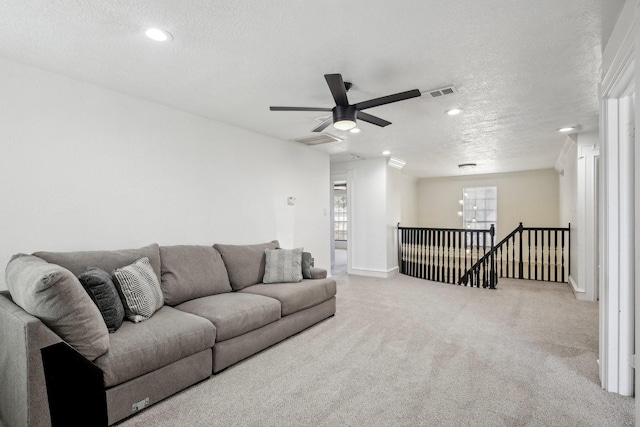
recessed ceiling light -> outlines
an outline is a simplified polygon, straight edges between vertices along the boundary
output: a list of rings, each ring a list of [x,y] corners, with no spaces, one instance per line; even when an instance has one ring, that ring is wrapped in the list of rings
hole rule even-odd
[[[166,31],[159,28],[147,28],[145,31],[145,35],[149,38],[153,40],[161,42],[170,41],[173,39],[172,35]]]
[[[451,115],[451,116],[460,114],[463,110],[459,108],[452,108],[448,110],[447,109],[446,114]]]
[[[360,129],[356,127],[356,128],[351,129],[350,132],[353,133],[360,133],[361,131]]]
[[[385,155],[390,155],[391,153],[390,151],[386,150],[381,153],[381,154],[387,156]]]
[[[570,132],[575,130],[575,127],[565,127],[558,129],[559,132],[563,132],[565,133]]]

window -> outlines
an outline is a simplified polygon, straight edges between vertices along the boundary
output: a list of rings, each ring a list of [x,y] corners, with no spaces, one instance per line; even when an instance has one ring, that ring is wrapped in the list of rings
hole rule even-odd
[[[489,230],[492,224],[497,228],[497,187],[471,187],[463,189],[463,197],[460,201],[462,208],[461,214],[463,221],[463,228],[473,230]],[[474,241],[473,244],[476,245],[479,243]]]
[[[336,182],[334,188],[334,240],[340,240],[347,241],[347,204],[346,183],[340,183]]]

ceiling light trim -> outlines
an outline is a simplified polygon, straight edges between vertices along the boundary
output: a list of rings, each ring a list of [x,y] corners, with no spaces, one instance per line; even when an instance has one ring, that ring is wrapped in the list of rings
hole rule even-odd
[[[146,37],[152,40],[163,43],[170,42],[173,40],[173,35],[167,31],[158,27],[148,27],[144,29],[144,33]]]

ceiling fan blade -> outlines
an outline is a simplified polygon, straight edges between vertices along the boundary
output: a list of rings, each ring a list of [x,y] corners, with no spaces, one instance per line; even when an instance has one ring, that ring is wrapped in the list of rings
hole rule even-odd
[[[275,106],[271,106],[270,109],[272,111],[314,111],[331,112],[333,108],[307,107],[289,107]]]
[[[381,127],[384,127],[391,124],[391,122],[385,120],[375,116],[366,113],[361,111],[358,111],[357,116],[357,120],[361,120]]]
[[[343,106],[349,105],[346,91],[346,87],[341,74],[325,74],[325,78],[335,101],[336,105]]]
[[[378,98],[373,99],[355,104],[356,108],[359,110],[361,110],[378,106],[391,103],[408,99],[421,96],[421,92],[417,89],[399,93]]]
[[[320,132],[333,123],[333,118],[334,117],[330,116],[315,128],[311,131],[314,132]]]

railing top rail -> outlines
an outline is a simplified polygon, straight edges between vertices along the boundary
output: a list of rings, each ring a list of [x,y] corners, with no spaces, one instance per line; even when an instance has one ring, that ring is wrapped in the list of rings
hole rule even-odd
[[[534,231],[544,231],[548,230],[553,231],[567,231],[570,229],[567,227],[523,227],[524,232],[525,231],[529,230]]]
[[[491,229],[468,229],[462,228],[458,229],[452,228],[448,228],[426,227],[408,227],[398,226],[397,229],[412,230],[435,230],[440,231],[463,232],[475,232],[490,233]]]

